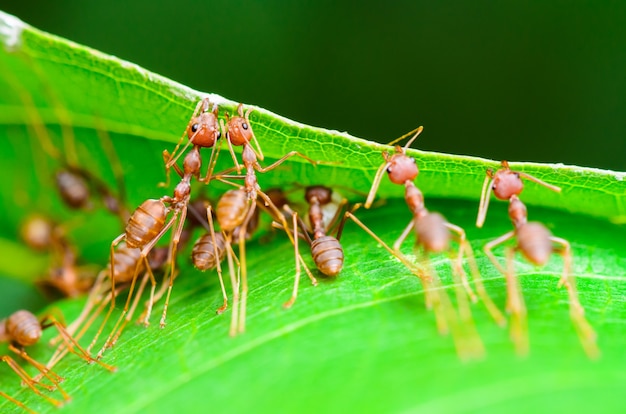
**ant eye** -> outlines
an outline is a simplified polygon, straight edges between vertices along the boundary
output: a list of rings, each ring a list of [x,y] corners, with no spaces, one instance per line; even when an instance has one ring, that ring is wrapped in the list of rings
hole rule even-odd
[[[191,129],[193,133],[197,132],[198,128],[199,130],[199,125],[200,124],[196,123],[192,125]]]
[[[389,175],[392,171],[392,168],[390,167],[389,166],[386,170],[388,174],[389,172]]]
[[[491,190],[496,190],[496,186],[494,183],[491,188],[493,189]]]
[[[217,139],[220,139],[221,137],[221,131],[218,131],[217,134]]]
[[[248,130],[248,124],[244,122],[243,124],[242,122],[242,127],[244,130]]]

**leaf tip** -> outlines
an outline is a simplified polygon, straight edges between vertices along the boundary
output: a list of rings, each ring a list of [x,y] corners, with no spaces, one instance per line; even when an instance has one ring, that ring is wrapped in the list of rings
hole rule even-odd
[[[0,40],[4,44],[6,51],[13,51],[18,49],[21,43],[21,36],[22,32],[27,25],[21,20],[14,16],[1,11],[0,12]]]

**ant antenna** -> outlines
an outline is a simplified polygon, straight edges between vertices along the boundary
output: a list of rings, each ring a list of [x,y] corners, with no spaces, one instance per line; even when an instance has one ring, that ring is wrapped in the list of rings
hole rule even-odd
[[[479,210],[477,218],[476,225],[478,228],[482,228],[483,225],[486,218],[486,215],[490,199],[491,192],[490,190],[493,184],[494,178],[493,170],[488,168],[486,176],[483,183],[479,206]]]
[[[388,143],[387,145],[393,145],[401,141],[407,137],[413,134],[415,134],[415,136],[406,144],[405,148],[409,146],[418,135],[422,132],[424,126],[420,126],[399,137]]]

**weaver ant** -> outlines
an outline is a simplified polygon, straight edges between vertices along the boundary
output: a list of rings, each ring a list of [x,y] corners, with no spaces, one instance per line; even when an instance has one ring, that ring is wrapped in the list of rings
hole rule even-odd
[[[58,390],[66,402],[71,398],[59,384],[64,379],[28,355],[24,348],[34,345],[40,341],[43,330],[49,327],[55,327],[65,344],[68,351],[73,353],[89,363],[95,362],[112,373],[116,368],[96,360],[90,356],[52,315],[48,315],[40,320],[30,312],[23,309],[15,312],[8,317],[0,321],[0,342],[9,342],[8,349],[25,360],[40,372],[39,376],[48,379],[52,384],[51,386],[40,383],[38,378],[33,378],[9,355],[0,356],[0,360],[8,365],[32,391],[57,407],[63,405],[62,401],[57,400],[41,392],[37,387],[41,387],[50,391]],[[11,397],[11,401],[16,402]]]
[[[433,308],[440,333],[447,333],[449,321],[456,327],[456,319],[446,294],[437,288],[440,282],[430,263],[429,256],[436,253],[451,252],[450,242],[454,239],[460,244],[458,254],[452,259],[452,275],[456,282],[457,299],[460,311],[461,320],[465,322],[463,329],[471,349],[457,348],[462,356],[479,357],[484,353],[483,346],[476,333],[466,295],[473,301],[477,301],[476,296],[469,285],[463,265],[463,255],[468,257],[478,295],[495,320],[500,324],[504,324],[504,318],[485,291],[473,257],[472,249],[467,240],[463,229],[448,222],[441,214],[430,212],[426,209],[422,193],[414,183],[418,175],[419,170],[415,159],[406,155],[406,151],[424,129],[420,126],[403,148],[396,146],[394,155],[383,152],[384,163],[378,168],[365,204],[366,209],[371,207],[383,175],[385,171],[392,183],[405,186],[405,200],[413,216],[409,223],[391,248],[354,216],[354,212],[360,205],[355,206],[352,211],[346,213],[344,218],[350,218],[354,221],[395,257],[420,278],[425,290],[427,306]],[[419,254],[417,264],[412,263],[399,249],[411,232],[415,232],[416,244]],[[464,287],[465,293],[460,289],[460,285]],[[337,237],[341,236],[341,230]]]
[[[517,278],[515,275],[513,259],[516,251],[521,252],[524,257],[534,265],[541,266],[546,264],[554,252],[563,256],[563,273],[557,287],[565,286],[568,291],[570,303],[570,316],[585,351],[592,358],[599,356],[599,351],[595,342],[596,334],[584,316],[584,310],[578,299],[575,283],[570,271],[572,259],[570,244],[567,240],[555,236],[540,222],[528,222],[526,207],[519,197],[523,189],[523,177],[555,192],[561,192],[560,188],[547,183],[528,174],[511,170],[507,161],[501,161],[501,168],[494,173],[490,168],[483,184],[476,226],[482,227],[486,217],[491,190],[497,199],[509,201],[508,215],[514,226],[513,230],[484,245],[484,252],[497,269],[505,276],[507,285],[507,297],[506,308],[511,314],[511,327],[510,334],[519,355],[526,355],[529,350],[526,309]],[[492,249],[512,239],[516,239],[516,244],[506,249],[506,267],[503,267],[493,254]]]
[[[174,189],[173,197],[165,196],[158,199],[147,199],[132,214],[123,233],[113,240],[110,248],[111,268],[115,268],[114,248],[124,239],[128,247],[140,249],[140,257],[131,282],[127,300],[124,309],[107,340],[97,356],[101,356],[105,349],[111,346],[117,328],[128,312],[136,280],[141,269],[145,269],[151,282],[150,298],[145,314],[144,325],[148,324],[154,300],[156,281],[148,262],[148,254],[167,231],[173,226],[172,239],[170,243],[169,262],[170,266],[168,291],[160,323],[164,328],[168,305],[175,275],[175,261],[177,249],[185,220],[191,192],[191,179],[194,177],[200,181],[209,182],[215,158],[215,144],[222,134],[217,119],[217,104],[210,111],[210,103],[207,97],[199,102],[185,131],[171,156],[166,150],[163,154],[169,179],[169,169],[173,167],[182,178]],[[199,178],[202,161],[199,149],[204,147],[213,147],[207,174],[204,178]],[[115,278],[111,277],[111,299],[109,309],[92,343],[94,344],[115,307]],[[191,144],[192,148],[185,154],[182,171],[175,162]],[[181,143],[186,135],[189,142],[178,152]]]
[[[226,204],[226,210],[218,208],[217,213],[218,221],[222,230],[227,232],[232,231],[236,226],[246,230],[250,221],[254,217],[257,205],[263,206],[273,219],[280,222],[291,242],[294,246],[296,266],[296,278],[299,278],[300,266],[303,266],[312,281],[316,283],[315,279],[299,254],[296,234],[297,216],[293,218],[294,233],[289,232],[287,222],[283,214],[266,193],[262,191],[257,181],[256,173],[264,173],[277,167],[291,157],[299,156],[316,166],[317,162],[296,151],[291,151],[269,166],[263,167],[259,164],[258,159],[263,160],[263,155],[249,120],[250,108],[245,114],[241,103],[237,108],[238,116],[231,117],[227,115],[226,136],[229,149],[235,161],[236,171],[241,172],[241,167],[236,160],[232,146],[242,146],[242,159],[245,172],[243,187],[234,185],[244,191],[240,193]],[[241,275],[239,284],[231,273],[234,288],[233,309],[230,334],[234,335],[245,331],[245,323],[248,288],[245,248],[245,237],[239,237],[238,244]],[[251,140],[258,144],[256,151],[251,144]],[[232,221],[228,222],[227,216],[232,217]],[[220,221],[220,216],[224,217],[224,222]],[[231,178],[241,178],[239,175]],[[258,203],[260,197],[263,203]]]

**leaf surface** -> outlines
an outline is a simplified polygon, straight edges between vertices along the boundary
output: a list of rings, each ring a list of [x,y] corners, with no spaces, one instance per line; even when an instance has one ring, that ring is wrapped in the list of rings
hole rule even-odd
[[[184,265],[175,286],[166,329],[131,326],[104,360],[120,368],[114,375],[69,357],[57,369],[66,379],[64,386],[74,399],[64,412],[85,412],[98,405],[116,412],[198,411],[200,406],[216,410],[293,412],[321,407],[328,411],[486,411],[602,408],[613,412],[624,406],[614,395],[626,385],[624,314],[626,259],[623,249],[623,226],[616,224],[626,217],[624,173],[565,166],[514,162],[512,166],[563,188],[560,195],[530,183],[522,197],[529,205],[531,218],[543,221],[556,235],[572,241],[575,274],[586,315],[598,333],[602,359],[592,362],[585,357],[569,320],[566,291],[555,288],[563,262],[555,258],[543,269],[535,269],[517,256],[515,264],[527,302],[532,354],[528,359],[516,358],[506,330],[495,325],[479,303],[473,306],[473,315],[488,354],[486,360],[463,364],[457,357],[452,340],[437,333],[432,312],[426,311],[423,292],[417,279],[353,223],[348,223],[342,240],[346,253],[346,265],[340,277],[314,287],[304,278],[298,303],[288,311],[280,305],[289,298],[293,275],[293,251],[282,235],[269,233],[250,244],[248,265],[251,282],[247,333],[234,339],[227,336],[230,313],[214,315],[221,299],[215,274],[198,272]],[[67,152],[62,124],[70,124],[75,134],[79,163],[115,187],[114,168],[100,132],[108,134],[122,165],[129,206],[172,192],[155,186],[164,179],[161,150],[172,150],[202,94],[133,65],[25,26],[14,18],[0,13],[0,72],[0,133],[5,143],[0,159],[4,180],[0,194],[6,212],[0,218],[3,251],[15,252],[2,260],[0,284],[3,293],[14,280],[33,280],[46,265],[41,256],[28,251],[18,241],[19,225],[28,213],[44,213],[65,224],[86,261],[106,262],[108,244],[121,230],[118,221],[99,211],[83,214],[66,211],[54,190],[51,176],[63,161],[45,153],[35,117],[40,117],[55,146]],[[266,165],[292,149],[327,164],[313,166],[298,157],[262,177],[261,187],[318,184],[332,185],[352,200],[363,200],[382,159],[379,153],[390,148],[339,133],[302,125],[257,107],[250,120],[267,156]],[[496,162],[469,157],[408,150],[420,166],[419,184],[431,210],[443,213],[449,221],[466,228],[489,292],[501,310],[505,300],[505,280],[480,252],[483,244],[510,230],[505,204],[493,202],[484,230],[474,228],[478,199],[486,168],[498,166]],[[401,190],[384,179],[378,194],[388,203],[370,211],[360,210],[357,215],[385,241],[393,242],[410,219]],[[53,411],[47,403],[21,387],[6,366],[0,366],[3,390],[39,411]],[[435,258],[433,264],[448,288],[452,285],[447,259]],[[56,303],[70,321],[80,312],[81,300]],[[212,94],[210,99],[232,113],[236,104]],[[32,348],[34,357],[45,360],[51,351],[43,344]],[[224,188],[210,186],[209,195],[215,198]],[[10,402],[0,400],[0,411],[13,408]],[[221,167],[228,167],[229,156],[222,154]]]

